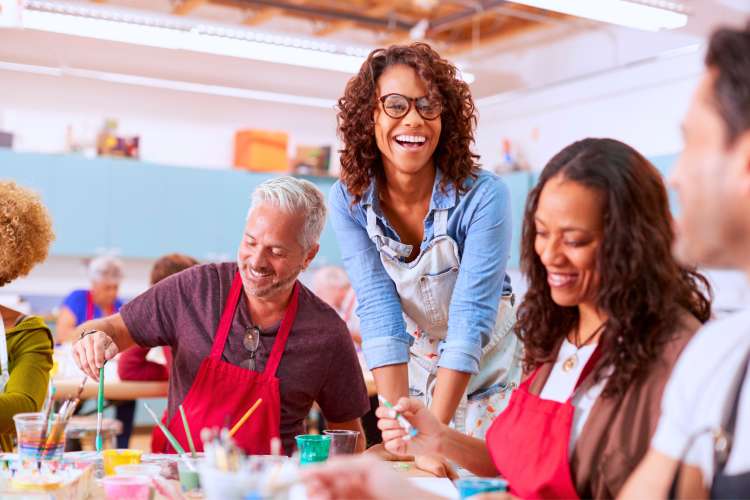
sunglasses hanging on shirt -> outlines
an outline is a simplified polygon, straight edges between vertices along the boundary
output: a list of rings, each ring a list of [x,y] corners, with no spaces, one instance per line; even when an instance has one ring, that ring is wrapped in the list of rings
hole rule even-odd
[[[251,370],[255,370],[256,366],[256,352],[258,348],[261,331],[259,327],[253,326],[246,330],[243,336],[243,345],[249,354],[249,358],[241,363],[241,367]]]

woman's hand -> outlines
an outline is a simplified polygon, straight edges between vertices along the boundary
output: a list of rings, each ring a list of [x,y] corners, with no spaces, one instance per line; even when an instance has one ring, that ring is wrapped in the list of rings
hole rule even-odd
[[[492,492],[490,493],[483,493],[469,497],[472,500],[519,500],[518,498],[507,492]]]
[[[397,455],[392,453],[385,449],[384,445],[381,443],[372,446],[366,450],[365,450],[364,454],[370,455],[380,459],[384,461],[413,461],[415,457],[408,455]]]
[[[393,470],[391,466],[371,456],[363,455],[353,459],[349,457],[329,460],[324,466],[308,468],[300,472],[306,485],[308,498],[312,499],[333,500],[341,499],[384,500],[390,500],[395,498],[430,499],[438,499],[427,491],[416,487],[404,476]]]
[[[416,468],[434,475],[437,477],[445,477],[453,480],[458,478],[458,475],[450,463],[446,460],[439,456],[419,455],[415,457],[415,464]]]
[[[378,428],[382,431],[383,443],[386,450],[397,455],[440,455],[440,447],[441,437],[445,427],[419,400],[402,397],[392,409],[381,406],[377,408],[376,415],[379,419]],[[396,412],[400,413],[418,432],[416,436],[404,439],[408,433],[401,425],[396,417]]]

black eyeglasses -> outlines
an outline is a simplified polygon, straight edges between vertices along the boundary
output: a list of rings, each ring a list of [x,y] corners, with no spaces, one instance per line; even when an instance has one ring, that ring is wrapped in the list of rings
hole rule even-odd
[[[396,93],[392,93],[380,97],[379,100],[382,104],[385,112],[389,117],[396,119],[402,118],[408,114],[413,103],[419,115],[426,120],[433,120],[440,116],[442,112],[442,104],[439,100],[431,99],[426,96],[415,98],[407,97]]]
[[[250,370],[255,370],[256,366],[256,361],[255,356],[258,348],[261,331],[257,326],[253,326],[247,329],[243,337],[243,345],[249,353],[249,358],[242,363],[241,366]]]

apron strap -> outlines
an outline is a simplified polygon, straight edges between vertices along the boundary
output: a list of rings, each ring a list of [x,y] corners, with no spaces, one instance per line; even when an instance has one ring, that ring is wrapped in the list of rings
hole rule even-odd
[[[225,303],[216,333],[211,352],[210,357],[215,360],[219,360],[223,353],[226,340],[230,331],[231,325],[243,288],[242,280],[238,270],[233,279],[229,295]]]
[[[90,290],[86,292],[86,313],[85,320],[88,321],[94,319],[94,305],[91,292]],[[117,305],[117,300],[116,298],[112,305],[112,310],[111,314],[115,314],[115,313],[119,312],[119,308]],[[102,311],[102,316],[104,316],[104,311]]]
[[[0,362],[2,365],[1,367],[0,392],[3,392],[5,384],[9,378],[9,374],[7,345],[6,334],[4,325],[4,321],[0,315]]]
[[[94,307],[93,303],[92,294],[90,290],[86,292],[86,313],[85,320],[88,321],[94,319]]]
[[[447,230],[448,210],[443,209],[441,210],[435,210],[433,214],[433,219],[434,237],[443,236],[447,234]]]
[[[384,235],[382,230],[377,224],[377,217],[371,205],[366,205],[367,223],[367,229],[368,237],[375,243],[377,251],[384,254],[392,259],[397,260],[401,257],[408,257],[411,253],[413,247],[390,239]]]
[[[296,281],[292,294],[291,300],[286,310],[283,318],[267,363],[263,373],[274,377],[284,351],[287,340],[296,317],[298,306],[298,301],[300,286],[299,282]]]
[[[367,224],[366,229],[369,236],[371,240],[376,240],[383,235],[382,230],[378,227],[377,222],[377,217],[371,205],[366,205],[366,212]]]
[[[570,403],[581,385],[588,377],[592,372],[601,358],[602,356],[601,344],[597,344],[597,346],[584,367],[576,383],[575,387],[568,400]]]

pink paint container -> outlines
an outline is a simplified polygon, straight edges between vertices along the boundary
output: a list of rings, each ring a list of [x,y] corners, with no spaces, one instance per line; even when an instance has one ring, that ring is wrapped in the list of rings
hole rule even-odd
[[[106,499],[111,500],[149,500],[150,496],[150,479],[145,477],[133,476],[110,476],[102,479]]]

